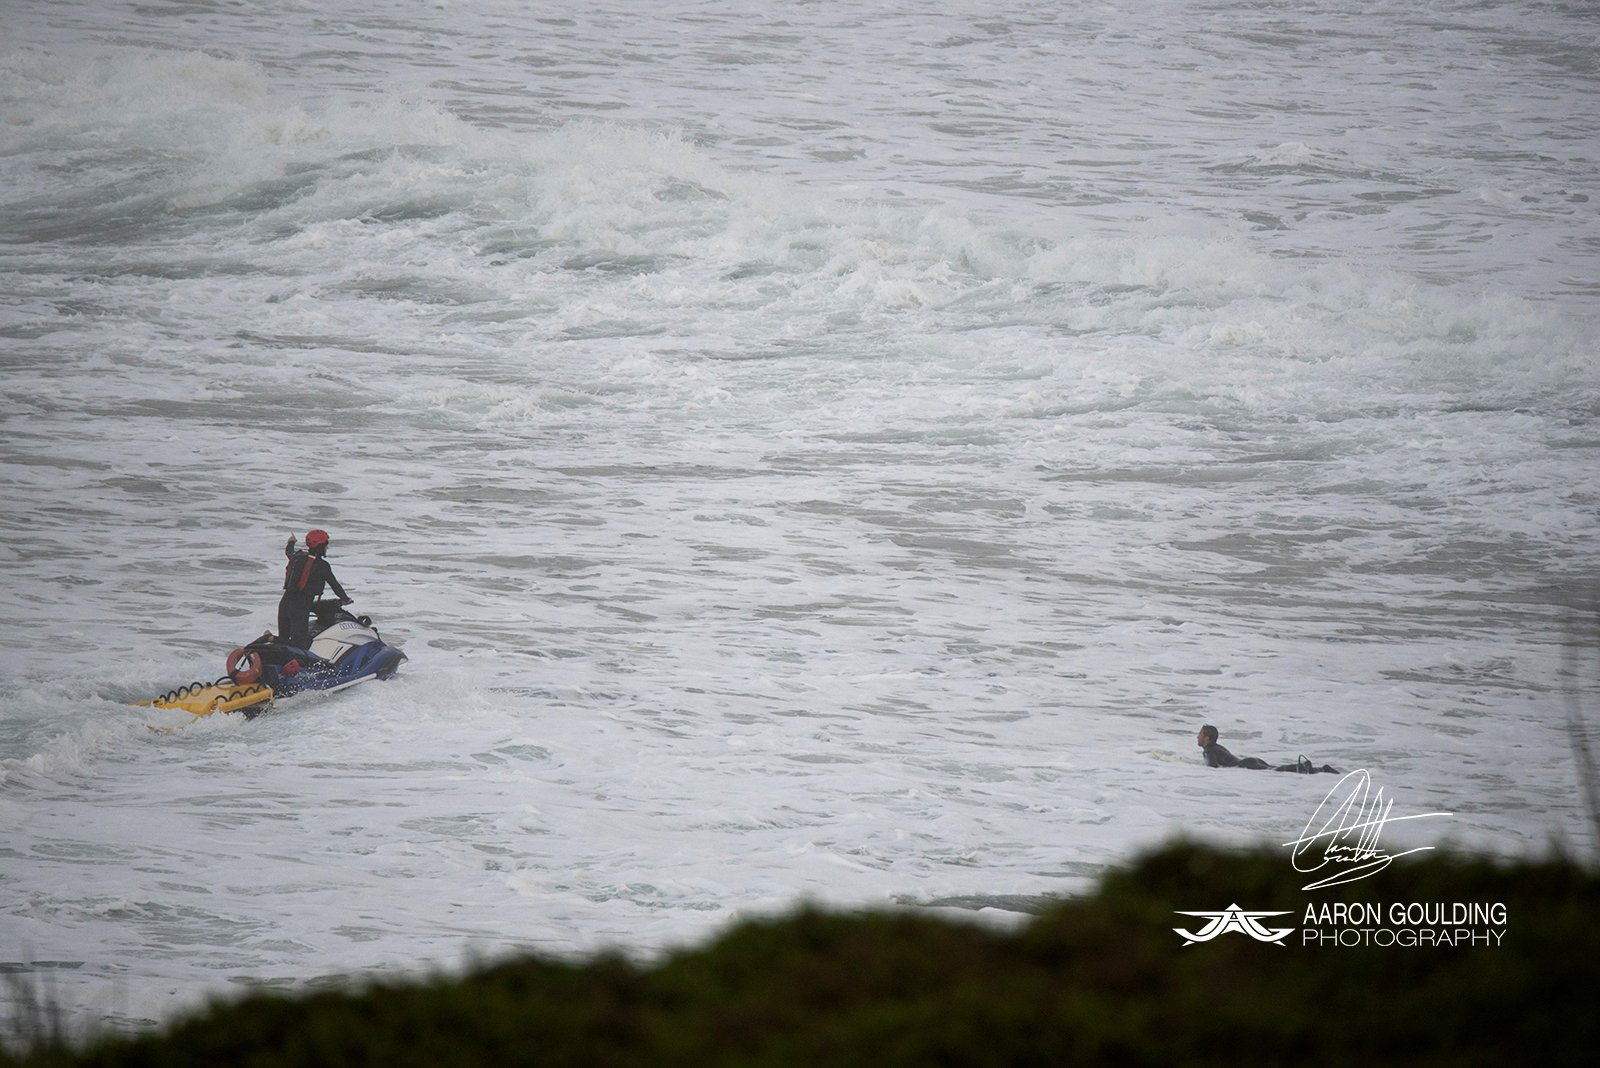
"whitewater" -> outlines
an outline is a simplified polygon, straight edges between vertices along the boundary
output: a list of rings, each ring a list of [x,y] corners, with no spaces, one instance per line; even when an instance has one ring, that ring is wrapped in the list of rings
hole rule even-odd
[[[1193,737],[1209,721],[1236,754],[1367,769],[1400,813],[1450,813],[1390,830],[1395,848],[1451,847],[1495,856],[1594,851],[1567,732],[1572,706],[1600,722],[1595,643],[1573,614],[1595,582],[1600,461],[1600,12],[1582,1],[1043,3],[402,0],[6,0],[0,69],[0,973],[60,1006],[74,1029],[137,1028],[242,992],[448,970],[513,952],[658,954],[800,903],[935,909],[1001,924],[1172,837],[1275,846],[1301,833],[1330,778],[1204,768]],[[337,577],[408,661],[397,678],[243,721],[131,707],[179,684],[219,676],[227,651],[275,625],[284,538],[326,528]]]

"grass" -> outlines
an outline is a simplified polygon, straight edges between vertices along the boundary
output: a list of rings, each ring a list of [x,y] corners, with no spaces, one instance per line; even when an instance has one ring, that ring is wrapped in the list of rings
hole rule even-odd
[[[436,1066],[811,1066],[1209,1065],[1265,1063],[1464,1065],[1509,1063],[1590,1064],[1600,1036],[1594,997],[1600,986],[1600,877],[1577,864],[1559,860],[1511,865],[1447,856],[1407,857],[1373,878],[1308,894],[1281,850],[1242,854],[1177,843],[1106,876],[1093,896],[1056,903],[1020,929],[1004,931],[909,910],[840,914],[809,909],[733,927],[711,942],[645,966],[611,954],[576,962],[530,957],[501,961],[458,977],[375,984],[302,995],[263,994],[208,1009],[155,1033],[72,1045],[51,1034],[20,1057],[0,1054],[4,1066]],[[1299,929],[1280,946],[1233,933],[1187,947],[1172,928],[1204,922],[1177,913],[1228,907],[1290,911],[1270,924],[1303,928],[1307,903],[1374,901],[1387,912],[1396,903],[1498,903],[1506,908],[1503,944],[1471,947],[1306,945]]]

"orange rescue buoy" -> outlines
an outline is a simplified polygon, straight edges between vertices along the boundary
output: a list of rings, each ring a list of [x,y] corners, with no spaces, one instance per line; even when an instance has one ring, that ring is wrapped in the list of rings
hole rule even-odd
[[[229,654],[226,662],[228,675],[237,683],[247,685],[257,682],[261,676],[262,660],[259,653],[245,648],[236,648]]]

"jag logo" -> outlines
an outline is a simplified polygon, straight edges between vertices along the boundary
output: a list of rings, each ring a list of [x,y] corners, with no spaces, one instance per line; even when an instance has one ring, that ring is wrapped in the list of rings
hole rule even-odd
[[[1258,941],[1284,945],[1284,939],[1296,928],[1275,929],[1266,927],[1259,922],[1262,918],[1290,914],[1286,911],[1244,911],[1235,903],[1222,912],[1177,912],[1181,915],[1208,918],[1209,922],[1198,933],[1179,928],[1172,929],[1185,939],[1184,947],[1200,942],[1206,942],[1228,932],[1240,932]]]

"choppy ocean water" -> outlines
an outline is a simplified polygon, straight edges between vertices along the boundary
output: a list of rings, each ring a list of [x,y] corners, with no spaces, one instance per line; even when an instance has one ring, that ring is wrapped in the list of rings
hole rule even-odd
[[[0,968],[41,983],[81,1026],[140,1024],[256,984],[293,987],[356,971],[422,971],[515,950],[665,949],[802,900],[1010,911],[1032,896],[1079,891],[1104,867],[1178,833],[1237,843],[1296,835],[1328,783],[1201,768],[1192,735],[1213,721],[1235,752],[1368,768],[1402,810],[1455,814],[1396,836],[1506,855],[1588,841],[1565,731],[1570,595],[1593,584],[1600,425],[1596,90],[1600,17],[1586,4],[1163,4],[1135,13],[1104,5],[715,4],[17,3],[6,6],[0,92]],[[410,660],[397,680],[241,723],[217,718],[165,735],[128,703],[221,671],[226,650],[273,624],[284,535],[327,527],[338,577]]]

